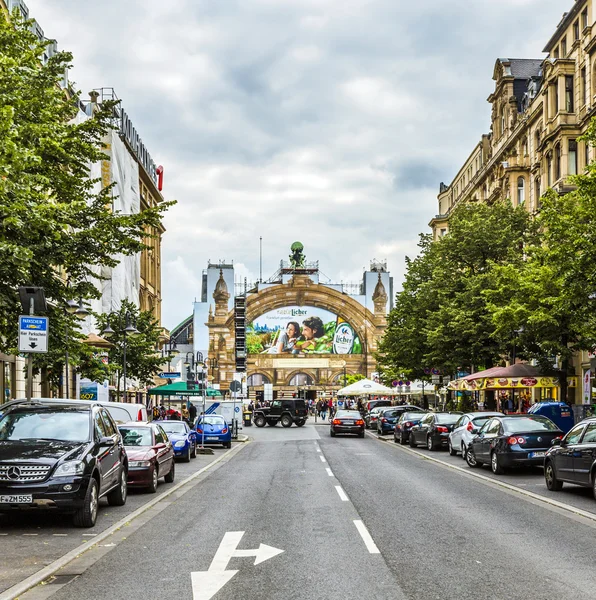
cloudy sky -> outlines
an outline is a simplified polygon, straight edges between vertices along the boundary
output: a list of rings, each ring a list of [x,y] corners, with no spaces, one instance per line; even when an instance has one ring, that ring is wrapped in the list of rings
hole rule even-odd
[[[322,271],[334,281],[358,281],[371,258],[386,259],[397,283],[403,278],[404,256],[415,254],[418,233],[428,231],[427,222],[436,212],[439,181],[449,182],[489,124],[493,66],[497,56],[538,58],[564,11],[572,7],[572,0],[181,0],[100,0],[25,0],[48,37],[57,39],[61,48],[74,52],[72,78],[83,92],[99,87],[114,87],[157,164],[165,165],[165,197],[179,201],[165,219],[162,274],[164,326],[171,328],[191,313],[193,298],[200,296],[200,275],[208,260],[235,260],[239,276],[255,279],[259,269],[259,236],[263,236],[263,274],[267,278],[288,255],[291,242],[302,240],[308,260],[319,260]]]

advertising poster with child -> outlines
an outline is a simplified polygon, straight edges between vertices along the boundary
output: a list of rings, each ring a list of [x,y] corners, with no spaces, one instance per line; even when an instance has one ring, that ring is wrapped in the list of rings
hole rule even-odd
[[[288,306],[267,312],[254,320],[247,328],[247,349],[249,354],[259,354],[264,353],[294,355],[319,354],[362,354],[361,341],[351,325],[333,313],[324,309],[313,307]]]

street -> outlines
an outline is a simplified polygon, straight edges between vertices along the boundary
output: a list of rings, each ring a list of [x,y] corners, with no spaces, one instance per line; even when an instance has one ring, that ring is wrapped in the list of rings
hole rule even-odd
[[[328,436],[328,425],[309,421],[304,428],[246,428],[253,441],[184,494],[177,497],[139,526],[105,541],[59,573],[54,585],[40,586],[19,597],[24,600],[50,598],[61,600],[139,597],[172,597],[221,600],[236,598],[359,598],[365,596],[382,599],[477,598],[510,598],[518,594],[530,599],[593,597],[596,580],[592,567],[595,521],[527,497],[486,480],[445,467],[370,434],[363,439]],[[556,494],[558,502],[575,502],[577,495]],[[522,475],[542,484],[541,474]],[[446,452],[435,452],[433,458],[450,459]],[[588,496],[578,498],[588,505]]]

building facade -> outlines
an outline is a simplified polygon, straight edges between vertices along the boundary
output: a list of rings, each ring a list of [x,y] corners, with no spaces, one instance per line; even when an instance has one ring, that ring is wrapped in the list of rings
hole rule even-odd
[[[569,176],[580,173],[592,159],[590,146],[578,139],[596,114],[596,0],[576,0],[570,10],[564,14],[544,49],[547,57],[530,59],[498,58],[493,71],[494,90],[487,99],[492,108],[490,133],[483,135],[449,186],[441,182],[438,197],[438,214],[429,222],[435,240],[448,232],[450,214],[459,204],[467,202],[493,202],[499,199],[509,199],[514,206],[523,206],[534,215],[540,210],[542,195],[549,187],[562,194],[572,189],[568,181]],[[589,368],[589,358],[587,354],[576,357],[576,374],[585,375]],[[575,388],[576,402],[581,402],[581,388]]]

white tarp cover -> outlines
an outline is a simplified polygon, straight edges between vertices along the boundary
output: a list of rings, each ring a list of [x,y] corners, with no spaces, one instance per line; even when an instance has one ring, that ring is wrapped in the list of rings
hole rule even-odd
[[[346,396],[377,395],[397,395],[396,391],[390,388],[375,382],[369,379],[363,379],[338,390],[337,395]]]
[[[139,170],[138,164],[128,150],[116,131],[111,131],[106,140],[106,152],[111,158],[110,162],[105,161],[102,165],[102,177],[104,186],[115,182],[113,190],[113,211],[125,214],[138,214],[140,209]],[[126,298],[139,307],[140,273],[140,254],[130,256],[119,255],[115,257],[121,262],[113,269],[104,268],[101,275],[106,278],[103,282],[102,291],[102,313],[116,311],[121,307],[122,300]]]

